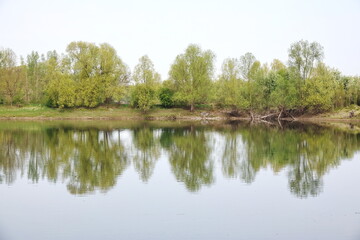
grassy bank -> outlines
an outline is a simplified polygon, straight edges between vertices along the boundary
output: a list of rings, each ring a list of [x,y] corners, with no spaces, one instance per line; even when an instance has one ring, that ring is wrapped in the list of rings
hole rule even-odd
[[[21,107],[11,106],[0,106],[0,119],[82,119],[109,119],[128,120],[135,119],[139,120],[148,119],[166,120],[179,119],[190,119],[195,120],[204,118],[216,120],[223,120],[229,117],[224,111],[217,110],[213,111],[199,109],[192,112],[188,110],[177,108],[168,109],[156,108],[144,113],[139,110],[124,106],[116,106],[100,107],[91,109],[85,108],[63,109],[57,109],[40,106],[25,106]],[[325,113],[313,115],[314,114],[306,114],[297,118],[297,120],[343,120],[347,121],[351,120],[358,121],[360,120],[360,106],[353,106],[351,107]],[[350,118],[350,112],[353,111],[353,117]],[[202,114],[206,112],[206,117]]]
[[[331,111],[325,113],[317,114],[303,114],[305,115],[299,117],[298,119],[301,120],[308,120],[306,119],[313,120],[330,120],[328,121],[334,120],[359,121],[360,119],[360,106],[353,105],[348,107]],[[350,117],[351,113],[352,111],[352,116]]]
[[[55,109],[42,106],[26,106],[22,107],[8,106],[0,106],[0,119],[117,119],[121,120],[132,119],[174,119],[201,118],[201,110],[191,113],[190,111],[178,108],[170,109],[153,109],[146,113],[144,113],[139,110],[128,107],[101,107],[90,109],[85,108],[63,109]]]

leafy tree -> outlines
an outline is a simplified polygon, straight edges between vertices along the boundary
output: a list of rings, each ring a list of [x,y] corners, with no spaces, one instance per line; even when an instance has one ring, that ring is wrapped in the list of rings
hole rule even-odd
[[[295,108],[299,103],[299,97],[297,89],[297,84],[296,80],[292,77],[290,71],[289,73],[286,69],[282,69],[278,71],[272,71],[270,75],[270,77],[274,80],[275,84],[275,89],[271,92],[270,99],[271,103],[272,101],[273,106],[277,107],[282,110],[291,109]]]
[[[160,89],[159,94],[159,99],[161,103],[162,106],[166,108],[172,107],[174,105],[173,98],[174,93],[171,89],[164,87]]]
[[[23,67],[16,66],[16,56],[14,52],[10,49],[2,49],[0,52],[0,90],[1,94],[4,98],[5,102],[12,105],[15,100],[21,101],[22,97],[22,91],[24,75]]]
[[[193,111],[195,104],[205,102],[208,100],[211,87],[214,65],[213,63],[215,55],[210,50],[204,51],[197,45],[189,45],[184,54],[178,55],[172,65],[169,73],[170,79],[173,83],[176,91],[174,95],[174,100],[190,106],[190,110]]]
[[[47,92],[48,96],[47,105],[51,107],[55,107],[66,108],[74,107],[76,102],[76,83],[70,78],[65,76],[59,75],[57,79],[56,80],[52,80],[47,87]]]
[[[151,107],[153,105],[157,102],[157,90],[159,86],[160,82],[160,75],[155,71],[154,66],[152,62],[149,57],[145,55],[139,59],[139,63],[135,67],[133,77],[136,83],[133,89],[132,96],[132,106],[140,108],[143,112],[148,111]]]
[[[275,86],[274,80],[269,74],[269,70],[266,64],[262,65],[259,61],[255,61],[248,72],[247,91],[248,92],[247,96],[250,106],[250,110],[255,109],[261,110],[269,108],[269,100],[271,92],[274,90],[274,84]]]
[[[336,85],[335,72],[329,69],[323,64],[319,64],[314,70],[313,76],[310,81],[307,81],[305,87],[305,93],[304,106],[314,111],[319,112],[328,110],[332,107],[333,101]]]
[[[250,54],[249,52],[244,55],[240,57],[240,68],[241,74],[244,80],[249,80],[249,73],[254,64],[256,60],[255,56],[251,53]]]
[[[248,100],[245,98],[244,89],[245,82],[241,81],[241,74],[240,63],[238,59],[233,59],[227,58],[229,59],[224,60],[222,67],[222,72],[218,80],[215,84],[216,91],[217,97],[217,102],[222,105],[229,106],[236,109],[243,108],[248,108],[249,104]]]
[[[100,67],[99,75],[101,76],[101,82],[104,86],[105,102],[109,103],[113,100],[115,101],[119,101],[123,98],[126,85],[130,82],[130,74],[128,68],[124,62],[118,57],[115,49],[110,45],[106,43],[102,43],[104,44],[100,44],[99,53],[100,63],[99,67]]]
[[[305,40],[301,40],[294,43],[290,46],[289,53],[289,66],[295,68],[298,73],[303,80],[305,80],[309,78],[316,63],[321,62],[324,56],[323,47],[319,43],[315,42],[310,43]]]
[[[134,86],[132,90],[131,101],[132,106],[138,108],[144,112],[148,111],[157,101],[157,93],[155,89],[151,87],[149,87],[145,84],[138,84]]]
[[[40,98],[40,94],[42,89],[40,86],[41,63],[40,56],[38,53],[33,51],[32,53],[27,56],[27,73],[25,90],[25,94],[26,102],[39,102]]]
[[[285,71],[287,67],[279,60],[278,59],[274,59],[272,63],[271,64],[271,71],[277,72],[281,71]]]
[[[146,54],[139,59],[139,63],[136,65],[134,70],[133,77],[134,81],[138,84],[156,85],[160,83],[160,74],[158,74],[155,70],[154,65],[151,60]]]
[[[67,50],[68,55],[66,60],[64,61],[68,66],[64,68],[69,69],[72,76],[77,84],[77,94],[76,105],[79,106],[94,107],[102,103],[112,100],[118,100],[121,98],[122,88],[128,81],[129,77],[128,71],[126,66],[116,54],[116,52],[114,48],[108,44],[101,44],[99,47],[92,43],[80,42],[73,42],[68,45]]]

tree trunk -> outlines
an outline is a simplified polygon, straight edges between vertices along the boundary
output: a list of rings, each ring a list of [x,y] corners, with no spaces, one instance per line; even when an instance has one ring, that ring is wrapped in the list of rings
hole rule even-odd
[[[194,103],[191,103],[190,110],[192,113],[194,110]]]
[[[254,121],[254,117],[252,111],[250,111],[251,121]]]
[[[269,117],[271,117],[277,114],[278,113],[273,113],[263,116],[261,116],[260,119],[265,119]]]
[[[279,122],[281,117],[281,116],[283,112],[283,108],[282,108],[279,114],[277,119],[278,119]]]
[[[292,120],[296,120],[295,119],[291,113],[289,111],[288,114],[292,119]]]

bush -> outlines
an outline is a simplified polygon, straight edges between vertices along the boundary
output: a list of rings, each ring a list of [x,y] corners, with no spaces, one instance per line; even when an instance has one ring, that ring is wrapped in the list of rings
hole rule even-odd
[[[46,101],[46,105],[50,107],[61,107],[59,108],[74,107],[75,105],[75,96],[76,98],[75,89],[75,84],[72,79],[65,78],[61,78],[55,81],[54,79],[51,83],[50,83],[46,92],[48,97]]]
[[[131,99],[132,106],[138,108],[144,112],[148,111],[156,102],[157,98],[156,92],[155,88],[150,86],[146,84],[137,84],[133,89]]]
[[[159,93],[159,97],[161,104],[162,107],[169,108],[173,106],[174,106],[173,96],[174,92],[171,89],[167,88],[162,88]]]

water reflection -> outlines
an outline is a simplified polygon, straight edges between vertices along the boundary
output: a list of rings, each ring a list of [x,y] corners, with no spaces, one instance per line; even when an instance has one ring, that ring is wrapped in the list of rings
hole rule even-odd
[[[88,123],[53,122],[49,123],[29,122],[1,122],[0,131],[0,183],[12,184],[18,176],[25,177],[34,182],[44,179],[53,182],[66,182],[68,191],[73,194],[83,194],[97,191],[106,191],[115,186],[119,176],[132,164],[143,182],[148,182],[152,175],[157,161],[163,156],[168,160],[173,174],[177,181],[183,182],[188,190],[195,192],[205,185],[212,185],[215,181],[214,172],[216,167],[221,168],[224,177],[235,178],[249,184],[256,180],[256,175],[261,169],[270,168],[275,172],[283,170],[287,171],[290,191],[298,197],[316,196],[322,191],[323,185],[322,177],[331,169],[339,165],[343,159],[351,158],[356,151],[360,149],[360,134],[323,126],[294,123],[279,127],[259,125],[250,126],[246,123],[200,126],[194,124],[144,123]],[[131,135],[123,135],[125,129]]]
[[[178,129],[170,134],[170,148],[168,149],[171,168],[177,180],[185,183],[186,187],[191,191],[198,191],[202,185],[209,185],[214,181],[213,170],[213,161],[209,158],[211,149],[209,145],[208,140],[203,129],[195,130],[194,126],[189,128]]]
[[[155,136],[155,130],[152,128],[145,125],[140,128],[135,128],[132,130],[133,134],[133,140],[134,150],[135,154],[133,158],[133,163],[135,168],[139,174],[142,181],[147,182],[150,178],[153,172],[154,167],[156,162],[160,156],[160,149],[159,140],[157,136]]]

